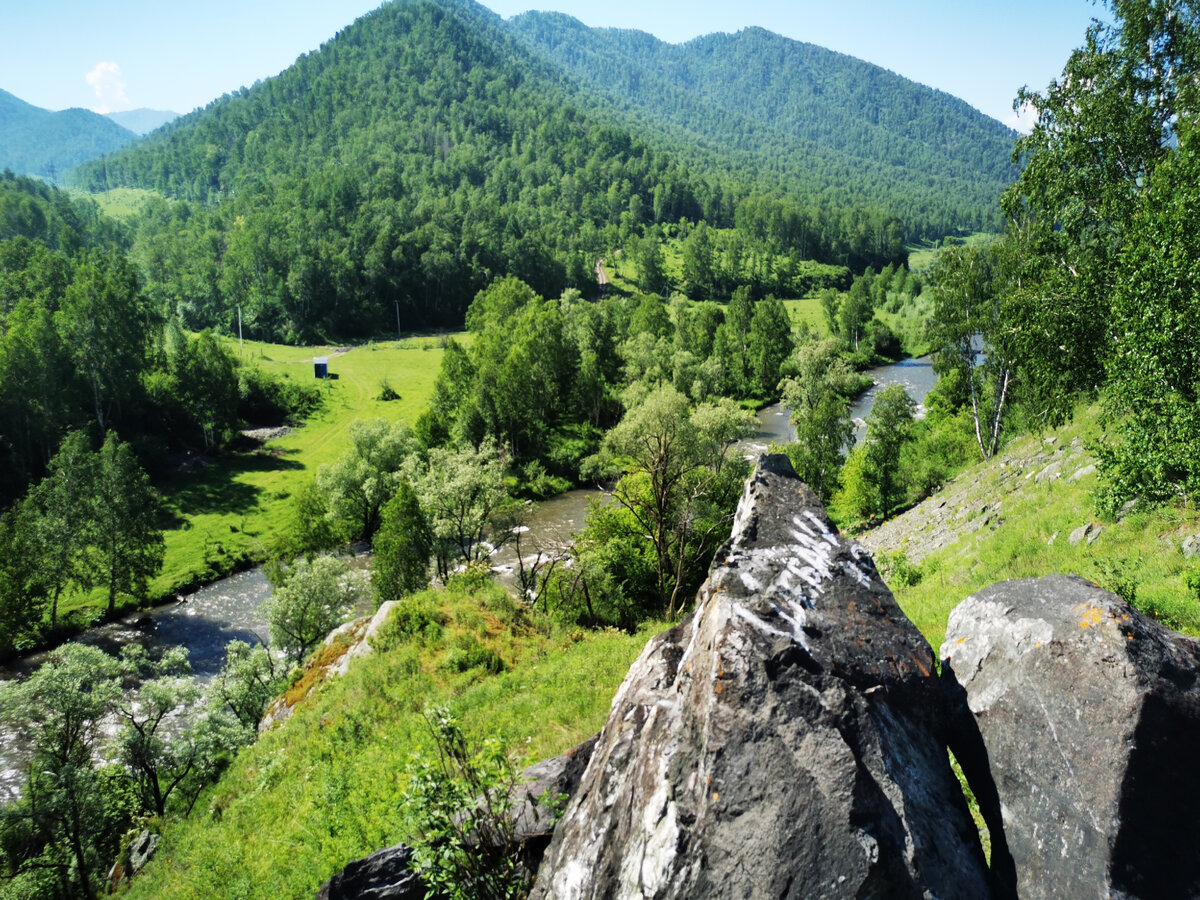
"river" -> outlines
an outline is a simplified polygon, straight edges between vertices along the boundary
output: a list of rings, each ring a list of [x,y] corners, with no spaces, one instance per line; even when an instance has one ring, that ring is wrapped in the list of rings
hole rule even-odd
[[[117,654],[122,645],[137,642],[152,650],[171,645],[186,646],[197,681],[205,687],[223,665],[225,645],[235,638],[249,643],[262,642],[268,631],[263,604],[270,596],[270,587],[261,569],[254,569],[220,580],[177,602],[89,630],[77,639]],[[520,535],[519,549],[528,567],[539,552],[546,555],[568,547],[572,533],[582,528],[590,502],[606,495],[598,488],[580,488],[531,506]],[[851,406],[856,428],[856,441],[862,439],[865,421],[879,388],[902,383],[920,405],[936,381],[928,356],[867,371],[876,383]],[[790,411],[776,403],[759,411],[757,433],[739,443],[739,450],[749,457],[756,457],[774,444],[784,444],[795,438],[789,419]],[[6,723],[0,722],[0,803],[14,798],[23,782],[22,761],[28,757],[15,731]],[[491,562],[501,581],[515,587],[518,543],[513,541],[496,551]],[[45,659],[46,653],[27,656],[0,668],[0,681],[25,677]]]

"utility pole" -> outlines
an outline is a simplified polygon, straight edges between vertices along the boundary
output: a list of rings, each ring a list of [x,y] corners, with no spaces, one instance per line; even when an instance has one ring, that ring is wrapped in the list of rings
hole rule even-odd
[[[239,354],[241,353],[243,344],[242,333],[242,320],[240,304],[237,306],[238,316],[239,348]]]
[[[398,341],[402,340],[402,336],[400,314],[398,300],[397,296],[394,300],[396,312],[397,327]]]

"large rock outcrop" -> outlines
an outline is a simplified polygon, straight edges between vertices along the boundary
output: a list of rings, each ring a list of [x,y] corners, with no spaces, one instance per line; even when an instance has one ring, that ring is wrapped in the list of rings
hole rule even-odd
[[[865,550],[836,533],[815,495],[799,481],[784,456],[764,457],[747,485],[731,536],[701,592],[692,619],[653,640],[636,661],[614,701],[577,795],[560,822],[531,896],[542,900],[575,898],[894,897],[982,898],[989,895],[988,875],[973,825],[946,756],[944,703],[931,648],[898,608]]]
[[[1022,898],[1087,897],[1200,898],[1200,700],[1200,646],[1135,611],[1117,597],[1079,578],[1056,576],[996,584],[966,599],[952,612],[943,649],[943,674],[958,681],[982,736],[999,800],[1002,822]]]

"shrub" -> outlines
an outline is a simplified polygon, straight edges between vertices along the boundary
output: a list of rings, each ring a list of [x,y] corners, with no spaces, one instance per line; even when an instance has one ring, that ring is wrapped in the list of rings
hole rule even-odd
[[[413,640],[425,644],[440,640],[443,634],[446,617],[431,594],[419,594],[406,597],[398,601],[387,621],[371,642],[377,651],[386,651]]]
[[[476,669],[481,669],[490,674],[498,674],[504,671],[506,667],[502,658],[492,650],[482,645],[473,635],[465,634],[455,639],[454,646],[447,656],[442,667],[449,672],[463,673]]]
[[[437,747],[436,755],[414,758],[408,767],[409,781],[403,800],[414,852],[414,865],[432,892],[452,900],[513,900],[525,896],[533,878],[523,862],[524,848],[516,833],[513,811],[519,774],[499,739],[492,737],[473,747],[446,706],[426,709],[425,717]]]

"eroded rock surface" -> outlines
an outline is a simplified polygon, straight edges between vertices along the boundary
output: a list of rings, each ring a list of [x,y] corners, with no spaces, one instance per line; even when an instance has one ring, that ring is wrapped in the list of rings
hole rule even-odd
[[[966,599],[951,615],[943,649],[944,673],[961,683],[987,749],[1021,897],[1200,897],[1200,766],[1196,765],[1200,742],[1200,646],[1135,611],[1117,597],[1079,578],[1057,576],[997,584]]]
[[[990,896],[983,857],[944,746],[945,709],[930,647],[898,608],[864,548],[838,535],[814,494],[798,480],[784,456],[764,457],[747,485],[731,535],[699,597],[694,618],[651,641],[620,688],[577,795],[558,828],[531,896],[541,898],[920,897],[975,898]]]

